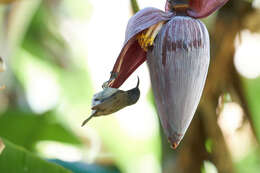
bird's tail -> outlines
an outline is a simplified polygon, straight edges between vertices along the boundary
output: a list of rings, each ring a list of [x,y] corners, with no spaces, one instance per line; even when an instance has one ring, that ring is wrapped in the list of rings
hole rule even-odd
[[[136,87],[134,88],[139,88],[139,76],[137,76],[138,81]]]

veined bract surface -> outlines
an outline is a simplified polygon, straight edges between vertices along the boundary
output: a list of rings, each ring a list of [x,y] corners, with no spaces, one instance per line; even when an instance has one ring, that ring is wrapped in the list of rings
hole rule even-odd
[[[202,93],[206,78],[210,59],[209,42],[208,32],[203,23],[198,20],[185,16],[176,16],[163,26],[154,43],[154,47],[148,51],[147,60],[151,78],[152,86],[158,111],[164,130],[173,148],[176,148],[186,131],[192,119],[198,105]]]

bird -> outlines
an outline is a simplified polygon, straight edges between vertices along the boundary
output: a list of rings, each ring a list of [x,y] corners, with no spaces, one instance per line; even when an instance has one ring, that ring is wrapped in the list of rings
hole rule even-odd
[[[138,81],[136,87],[132,89],[125,91],[118,89],[109,87],[105,87],[102,91],[94,95],[92,101],[92,112],[90,116],[85,120],[83,122],[81,126],[83,127],[88,121],[94,117],[105,115],[108,115],[118,111],[128,106],[135,104],[138,100],[140,96],[139,83],[139,78],[138,76]]]

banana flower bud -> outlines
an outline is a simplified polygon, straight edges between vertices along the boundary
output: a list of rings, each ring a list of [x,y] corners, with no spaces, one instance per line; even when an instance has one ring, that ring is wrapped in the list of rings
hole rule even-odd
[[[106,87],[117,88],[121,86],[124,82],[135,70],[140,65],[147,60],[156,104],[161,123],[171,145],[175,149],[183,137],[194,115],[200,100],[204,86],[208,70],[210,58],[210,45],[208,32],[205,26],[198,18],[206,17],[225,4],[229,0],[166,0],[165,11],[154,8],[146,8],[138,12],[129,20],[126,31],[124,44],[112,70],[110,79],[103,85]]]

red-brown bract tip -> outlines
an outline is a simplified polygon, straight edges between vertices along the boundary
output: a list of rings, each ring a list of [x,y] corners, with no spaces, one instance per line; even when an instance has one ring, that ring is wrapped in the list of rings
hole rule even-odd
[[[172,143],[171,146],[172,149],[176,149],[178,145],[177,143]]]
[[[170,143],[170,147],[175,150],[178,146],[180,141],[174,141],[174,142],[169,139],[171,138],[168,138],[168,142]]]
[[[168,137],[168,141],[170,144],[172,149],[176,149],[178,146],[181,140],[181,137],[184,135],[180,134],[174,133],[172,136]]]

